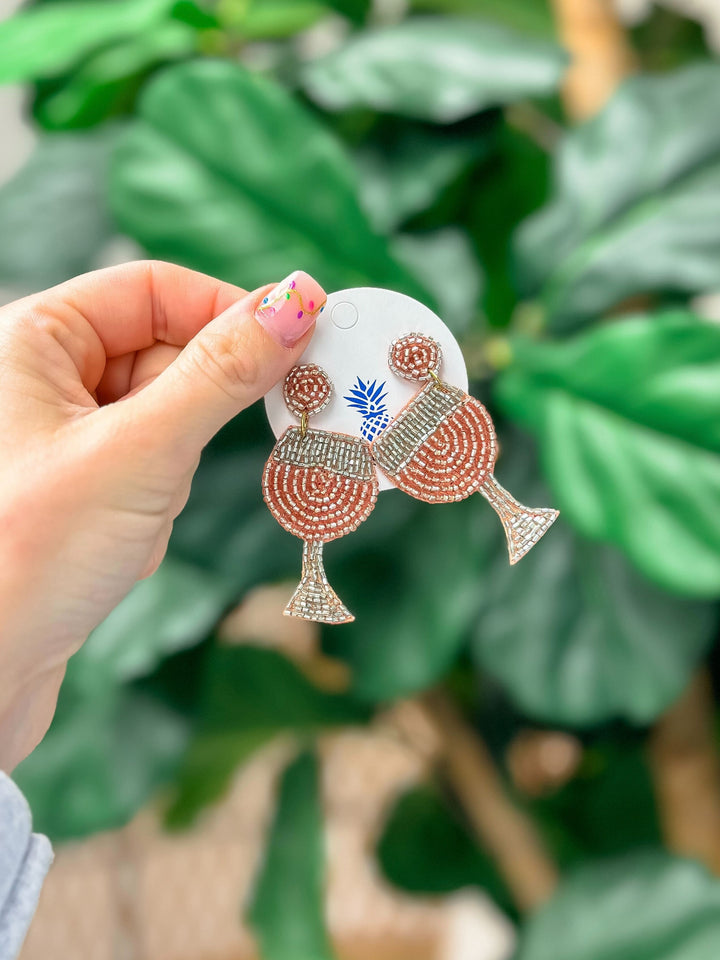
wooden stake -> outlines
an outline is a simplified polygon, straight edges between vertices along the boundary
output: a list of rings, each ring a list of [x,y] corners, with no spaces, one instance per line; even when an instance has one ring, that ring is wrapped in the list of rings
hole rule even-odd
[[[519,908],[524,911],[534,909],[550,898],[558,882],[558,871],[533,822],[513,801],[507,791],[489,750],[477,732],[468,725],[451,700],[444,693],[434,692],[425,696],[422,701],[427,716],[436,731],[440,746],[437,759],[447,776],[482,847],[491,854]]]
[[[563,87],[563,100],[568,117],[575,121],[582,121],[592,116],[601,109],[623,79],[635,69],[635,57],[610,0],[552,0],[560,40],[571,55],[572,62]]]
[[[706,670],[696,674],[679,700],[657,723],[650,741],[649,755],[663,832],[668,847],[676,853],[700,860],[715,874],[720,875],[720,759],[714,733],[714,705],[710,680]]]

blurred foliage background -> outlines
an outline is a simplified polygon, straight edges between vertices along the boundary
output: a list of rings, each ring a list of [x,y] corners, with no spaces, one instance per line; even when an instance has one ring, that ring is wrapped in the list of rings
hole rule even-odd
[[[720,938],[720,795],[715,684],[720,568],[720,325],[708,315],[708,294],[720,291],[720,74],[702,4],[635,5],[642,18],[624,26],[608,0],[216,0],[36,0],[0,23],[0,82],[26,85],[37,142],[29,161],[0,190],[0,283],[18,293],[39,289],[96,266],[123,236],[143,255],[173,260],[250,288],[305,268],[331,290],[356,285],[385,286],[411,294],[439,311],[463,345],[477,396],[488,404],[501,434],[500,480],[526,502],[551,503],[563,512],[557,526],[517,568],[508,568],[500,526],[481,498],[442,508],[385,493],[369,523],[327,552],[331,580],[358,617],[352,625],[323,630],[317,651],[290,658],[256,627],[260,647],[223,645],[217,628],[251,590],[297,577],[299,545],[274,522],[262,503],[259,478],[273,441],[260,408],[243,413],[208,446],[162,567],[132,592],[70,663],[53,727],[16,776],[33,806],[37,827],[58,841],[125,824],[151,797],[160,797],[169,828],[184,828],[221,797],[237,767],[270,739],[290,732],[301,751],[283,778],[275,819],[248,916],[266,960],[324,960],[333,954],[323,922],[323,826],[312,741],[327,728],[372,724],[407,702],[422,711],[440,743],[433,782],[400,798],[378,842],[378,863],[390,882],[409,891],[439,893],[474,883],[488,892],[519,928],[518,960],[716,960]]]

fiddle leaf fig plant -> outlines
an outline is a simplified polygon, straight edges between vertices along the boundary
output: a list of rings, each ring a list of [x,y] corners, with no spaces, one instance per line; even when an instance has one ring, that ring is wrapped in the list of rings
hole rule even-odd
[[[236,770],[279,735],[296,750],[283,776],[251,903],[237,908],[254,932],[263,960],[332,958],[323,905],[326,857],[317,737],[337,727],[379,727],[411,739],[403,710],[429,724],[437,754],[428,779],[394,803],[379,841],[378,870],[410,897],[476,886],[518,925],[519,960],[709,960],[717,954],[718,884],[697,865],[662,850],[667,814],[656,745],[697,671],[714,670],[720,588],[720,329],[698,297],[720,289],[720,68],[697,25],[663,9],[623,36],[638,68],[586,122],[575,123],[566,112],[572,58],[547,0],[413,0],[404,4],[345,0],[36,0],[0,22],[0,84],[25,84],[37,144],[24,166],[0,190],[0,281],[9,292],[30,293],[103,263],[120,244],[253,288],[302,268],[331,290],[367,285],[401,290],[440,313],[462,344],[475,395],[488,405],[499,429],[497,476],[527,502],[552,502],[562,513],[553,530],[518,567],[508,568],[497,525],[481,498],[435,507],[383,492],[371,522],[334,548],[333,584],[352,599],[356,622],[317,634],[315,657],[334,666],[334,686],[262,630],[233,649],[223,645],[225,619],[256,588],[283,583],[298,573],[295,545],[263,507],[259,478],[273,439],[260,406],[243,413],[207,446],[160,570],[135,588],[71,662],[52,731],[16,774],[42,829],[61,840],[119,826],[160,795],[168,828],[183,829],[223,796]],[[508,866],[502,825],[482,821],[488,808],[532,849],[530,888]],[[529,746],[550,725],[562,748],[550,774]],[[714,703],[709,693],[702,744],[713,743]],[[490,808],[471,793],[490,784]]]

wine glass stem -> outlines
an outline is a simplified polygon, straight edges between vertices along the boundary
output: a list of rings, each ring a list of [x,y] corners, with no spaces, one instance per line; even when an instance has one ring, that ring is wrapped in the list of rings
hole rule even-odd
[[[285,611],[289,615],[318,622],[335,623],[347,622],[354,619],[329,585],[323,563],[323,543],[318,541],[303,541],[303,556],[301,580]]]
[[[303,541],[302,570],[302,580],[309,580],[313,582],[327,584],[328,582],[324,567],[323,556],[323,543],[318,541]]]
[[[489,474],[478,490],[491,505],[501,520],[506,536],[510,561],[514,565],[531,549],[550,527],[558,515],[558,511],[548,508],[528,508],[518,501],[504,488],[499,484],[493,475]]]

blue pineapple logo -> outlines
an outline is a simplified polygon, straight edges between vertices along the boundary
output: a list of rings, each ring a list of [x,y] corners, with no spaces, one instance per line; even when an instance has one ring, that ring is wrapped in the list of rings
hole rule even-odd
[[[348,395],[344,397],[350,407],[358,411],[362,417],[361,434],[366,440],[371,441],[383,430],[388,426],[390,419],[384,401],[388,393],[384,393],[385,381],[378,386],[376,379],[372,383],[364,381],[358,377],[356,383]]]

